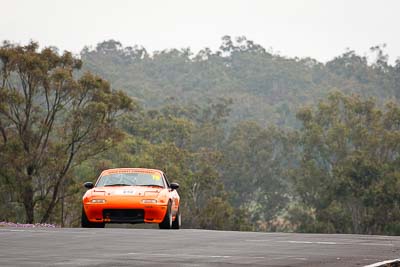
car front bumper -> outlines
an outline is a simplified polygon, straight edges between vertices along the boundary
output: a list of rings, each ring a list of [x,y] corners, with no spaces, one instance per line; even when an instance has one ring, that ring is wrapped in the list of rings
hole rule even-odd
[[[161,223],[163,220],[167,211],[167,204],[163,203],[157,203],[145,204],[141,202],[141,199],[129,198],[119,198],[117,199],[105,199],[105,203],[93,203],[89,201],[84,201],[83,206],[88,220],[93,223]]]

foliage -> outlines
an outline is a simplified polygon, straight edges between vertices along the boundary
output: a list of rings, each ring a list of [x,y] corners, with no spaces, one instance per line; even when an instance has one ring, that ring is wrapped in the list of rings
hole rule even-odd
[[[347,233],[359,233],[378,234],[387,233],[388,225],[394,225],[400,220],[398,211],[399,199],[396,189],[400,182],[399,178],[400,110],[399,106],[393,103],[388,103],[384,109],[379,109],[373,99],[362,100],[358,95],[346,96],[341,93],[337,92],[331,94],[327,100],[319,102],[317,109],[305,108],[299,111],[298,118],[302,121],[303,127],[300,132],[299,145],[301,149],[300,163],[293,174],[295,189],[299,197],[299,202],[313,211],[314,220],[320,225],[319,231]],[[307,219],[301,223],[301,227],[308,223]]]
[[[267,50],[260,45],[243,37],[234,38],[224,35],[219,50],[213,51],[207,47],[195,54],[189,48],[158,51],[151,53],[139,46],[123,47],[121,43],[111,40],[102,42],[94,49],[85,49],[80,53],[84,62],[83,69],[92,71],[109,80],[113,85],[124,89],[132,96],[142,101],[145,107],[157,108],[172,100],[175,104],[187,106],[193,103],[203,106],[212,99],[229,97],[233,103],[228,119],[230,126],[244,120],[254,120],[262,126],[274,124],[283,127],[299,127],[295,115],[297,109],[306,104],[317,103],[319,99],[327,96],[332,89],[339,90],[347,94],[356,93],[364,97],[375,96],[380,104],[400,95],[399,62],[394,66],[389,64],[384,45],[372,47],[370,53],[370,60],[365,56],[360,56],[350,50],[324,64],[310,58],[287,58]]]
[[[273,127],[265,129],[253,122],[244,122],[238,124],[231,132],[224,146],[223,153],[224,154],[223,171],[224,183],[229,190],[235,193],[233,197],[233,202],[235,206],[247,207],[251,212],[251,221],[272,222],[286,206],[289,200],[289,184],[287,170],[291,164],[291,159],[292,151],[290,134]]]
[[[74,57],[68,51],[61,55],[49,47],[38,52],[38,44],[33,42],[25,46],[14,45],[5,42],[0,49],[1,68],[0,77],[0,130],[2,137],[0,142],[1,150],[1,169],[0,174],[5,185],[10,191],[7,197],[13,202],[23,204],[27,222],[31,223],[36,220],[47,221],[60,197],[59,192],[70,175],[71,166],[103,151],[121,138],[119,129],[114,127],[115,118],[125,110],[129,110],[132,102],[122,91],[112,91],[108,82],[89,73],[85,73],[79,80],[73,79],[73,72],[81,67],[82,62]]]

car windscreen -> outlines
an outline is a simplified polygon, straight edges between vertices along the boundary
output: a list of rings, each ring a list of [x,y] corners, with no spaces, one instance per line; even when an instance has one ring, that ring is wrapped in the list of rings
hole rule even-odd
[[[100,177],[96,185],[97,187],[108,186],[154,186],[165,187],[163,180],[160,173],[115,173],[111,174],[107,174]]]

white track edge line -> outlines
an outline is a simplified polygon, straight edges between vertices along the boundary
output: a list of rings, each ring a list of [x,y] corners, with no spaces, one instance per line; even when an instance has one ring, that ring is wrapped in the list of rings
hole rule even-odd
[[[389,260],[376,263],[364,266],[365,267],[378,267],[388,264],[398,262],[400,261],[400,257],[399,259]]]

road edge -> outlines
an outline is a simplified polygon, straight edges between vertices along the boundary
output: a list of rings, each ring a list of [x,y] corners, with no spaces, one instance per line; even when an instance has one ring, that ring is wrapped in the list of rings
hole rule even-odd
[[[364,266],[365,267],[381,267],[385,266],[386,267],[390,267],[399,266],[400,262],[400,257],[399,259],[389,260],[384,261]],[[394,264],[396,265],[391,265]]]

